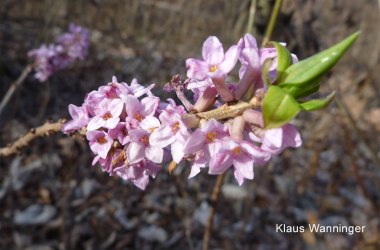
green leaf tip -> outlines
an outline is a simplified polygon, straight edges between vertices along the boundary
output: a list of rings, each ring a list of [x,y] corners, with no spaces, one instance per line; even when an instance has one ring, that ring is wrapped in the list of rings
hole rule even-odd
[[[335,96],[335,92],[334,90],[331,94],[326,97],[322,99],[317,99],[308,101],[300,104],[301,109],[307,111],[313,111],[320,110],[325,108],[331,103]]]
[[[316,92],[319,88],[320,79],[333,67],[356,40],[360,34],[359,30],[335,45],[317,54],[290,66],[285,71],[285,76],[278,85],[288,93],[292,94],[297,99],[303,97],[305,97],[315,92],[305,91],[305,89],[313,90]]]

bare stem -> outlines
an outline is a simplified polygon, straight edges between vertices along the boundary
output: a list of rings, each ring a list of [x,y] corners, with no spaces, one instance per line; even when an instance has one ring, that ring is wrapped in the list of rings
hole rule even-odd
[[[29,132],[22,136],[14,142],[2,148],[0,148],[0,157],[5,157],[10,156],[17,153],[23,148],[29,145],[31,141],[35,140],[37,138],[51,135],[52,134],[61,131],[62,126],[65,121],[64,119],[60,119],[59,121],[53,123],[47,122],[41,126],[36,128],[31,129]]]
[[[219,175],[218,176],[215,184],[213,190],[211,197],[211,206],[209,210],[209,213],[208,218],[203,237],[203,250],[207,250],[209,249],[209,245],[210,237],[212,232],[213,220],[215,214],[216,208],[216,204],[219,198],[221,189],[226,173],[225,171],[223,174]]]
[[[194,107],[189,100],[188,100],[183,92],[184,91],[178,90],[176,90],[176,94],[179,99],[188,111],[190,111],[194,110]]]
[[[256,11],[256,4],[257,0],[251,0],[251,2],[249,12],[249,16],[247,26],[247,33],[251,34],[254,32],[252,32],[254,24],[255,15]]]
[[[274,7],[272,11],[270,19],[266,30],[265,35],[262,42],[262,46],[263,46],[268,42],[269,42],[275,26],[276,25],[276,21],[281,8],[282,2],[282,0],[276,0]]]
[[[0,115],[8,102],[17,88],[18,88],[28,75],[32,69],[32,67],[31,65],[27,65],[18,78],[18,79],[11,84],[7,92],[3,98],[0,104]]]

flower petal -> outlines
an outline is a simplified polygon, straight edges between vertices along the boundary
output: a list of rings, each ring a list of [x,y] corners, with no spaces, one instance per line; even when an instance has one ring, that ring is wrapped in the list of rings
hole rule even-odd
[[[182,159],[184,155],[183,146],[184,144],[177,141],[171,145],[171,151],[173,159],[174,162],[179,163]]]
[[[214,155],[212,155],[209,165],[209,174],[221,174],[225,172],[232,164],[232,159],[227,150],[224,152],[219,152]]]
[[[239,50],[238,46],[234,45],[229,48],[224,57],[224,60],[218,65],[219,70],[225,74],[227,74],[233,69],[236,64],[239,57],[240,49]]]
[[[192,154],[203,149],[205,145],[205,133],[202,132],[201,129],[197,129],[196,131],[191,134],[191,135],[187,140],[185,144],[183,149],[185,154]]]
[[[153,131],[149,138],[149,143],[153,146],[157,146],[163,148],[169,145],[175,141],[176,139],[176,137],[171,127],[169,126],[160,126],[160,127]]]
[[[198,80],[203,80],[207,78],[206,72],[207,73],[209,69],[207,64],[204,62],[203,61],[191,58],[186,60],[187,73],[187,77]]]
[[[224,50],[222,45],[218,38],[214,36],[209,36],[206,40],[203,45],[202,50],[202,54],[203,58],[208,65],[212,66],[217,65],[222,62],[222,61],[224,57]]]
[[[134,142],[131,142],[128,147],[127,150],[127,155],[129,163],[132,164],[136,163],[144,159],[145,155],[145,147],[143,144]]]
[[[163,157],[164,152],[163,149],[159,147],[155,147],[148,145],[145,149],[145,156],[150,160],[155,163],[162,163]]]

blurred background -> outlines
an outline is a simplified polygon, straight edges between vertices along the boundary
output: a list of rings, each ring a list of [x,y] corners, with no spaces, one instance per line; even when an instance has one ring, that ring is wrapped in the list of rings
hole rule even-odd
[[[362,34],[354,45],[323,81],[320,96],[327,95],[333,88],[339,93],[334,103],[326,110],[297,116],[294,122],[301,131],[304,143],[300,149],[287,151],[271,160],[267,166],[255,168],[255,179],[239,187],[231,174],[227,175],[217,207],[214,230],[210,244],[211,249],[380,249],[380,135],[380,82],[376,77],[380,69],[379,1],[374,0],[284,0],[272,40],[287,42],[288,49],[303,59],[334,44],[355,31],[361,30]],[[0,146],[4,146],[32,128],[50,119],[69,118],[67,106],[72,103],[79,106],[87,93],[110,81],[113,75],[128,83],[135,77],[142,84],[155,83],[161,87],[175,74],[186,75],[185,58],[200,57],[203,41],[210,35],[218,36],[226,48],[235,43],[246,31],[251,0],[230,1],[226,0],[193,1],[177,0],[0,0],[0,99],[28,63],[27,52],[43,43],[50,43],[55,36],[67,30],[68,24],[72,22],[91,30],[91,45],[88,59],[52,76],[46,83],[40,83],[30,75],[9,103],[0,120]],[[171,177],[165,167],[144,192],[116,177],[109,177],[97,167],[91,167],[92,155],[86,142],[77,137],[56,135],[35,141],[19,155],[0,159],[0,249],[200,249],[209,205],[209,196],[216,178],[203,173],[188,181],[189,168],[181,165]],[[324,225],[353,225],[366,226],[364,232],[351,235],[340,233],[315,234],[311,232],[288,234],[275,233],[275,226],[282,223],[307,226],[309,222]],[[253,33],[261,43],[274,1],[257,0]],[[162,94],[159,86],[154,92],[158,95]]]

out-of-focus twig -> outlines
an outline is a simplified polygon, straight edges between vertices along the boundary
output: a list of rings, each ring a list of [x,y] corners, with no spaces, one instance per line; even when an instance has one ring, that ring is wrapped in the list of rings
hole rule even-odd
[[[209,243],[212,230],[213,222],[214,217],[216,209],[216,204],[218,200],[223,182],[226,174],[226,172],[222,173],[224,174],[218,175],[218,176],[215,184],[213,190],[211,197],[211,205],[209,211],[208,218],[203,237],[203,250],[208,250],[209,248]]]
[[[251,2],[249,12],[249,16],[247,26],[247,33],[252,34],[253,29],[254,25],[254,22],[256,11],[257,0],[251,0]]]
[[[282,5],[282,0],[276,0],[274,7],[272,11],[270,19],[268,25],[266,29],[265,35],[262,42],[262,46],[263,46],[268,42],[270,41],[274,28],[276,24],[276,21]]]
[[[22,83],[28,75],[32,69],[32,67],[31,65],[27,65],[20,75],[17,80],[12,83],[9,88],[2,100],[0,104],[0,115],[15,91]]]
[[[22,148],[27,147],[30,143],[31,142],[37,138],[51,135],[57,132],[61,131],[62,126],[65,121],[64,119],[61,119],[56,122],[53,123],[47,122],[41,126],[40,126],[36,128],[32,128],[29,132],[22,136],[14,142],[2,148],[0,148],[0,157],[5,157],[13,155],[19,152]]]
[[[342,99],[338,92],[335,98],[335,99],[335,100],[340,110],[346,115],[350,122],[350,124],[353,128],[357,135],[364,144],[370,153],[375,164],[380,168],[380,160],[378,156],[376,151],[371,144],[367,142],[366,138],[362,130],[358,127],[356,122],[349,109]],[[329,86],[331,90],[332,88],[331,83]]]

